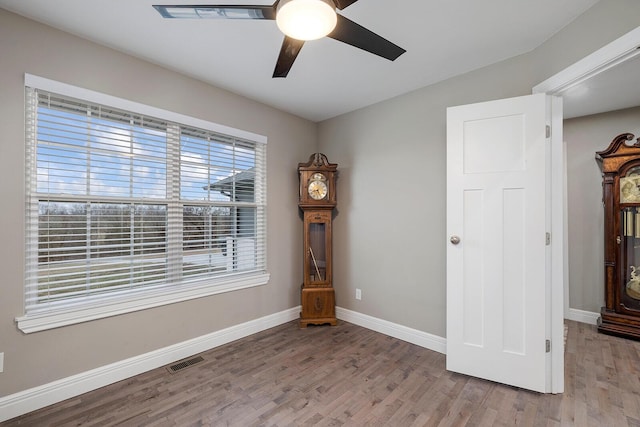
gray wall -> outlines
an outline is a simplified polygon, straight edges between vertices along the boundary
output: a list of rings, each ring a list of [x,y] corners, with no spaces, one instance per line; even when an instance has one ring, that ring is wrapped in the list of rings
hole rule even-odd
[[[302,261],[299,248],[302,241],[302,224],[297,211],[297,163],[306,159],[315,150],[317,142],[317,124],[310,122],[62,32],[57,31],[0,9],[0,159],[0,193],[3,201],[0,222],[0,351],[5,353],[4,373],[0,373],[0,397],[216,331],[237,324],[298,306]],[[268,136],[268,243],[270,282],[265,286],[203,298],[43,332],[25,335],[16,328],[14,318],[22,314],[24,233],[24,89],[23,76],[25,72],[260,134]]]
[[[625,0],[602,0],[562,31],[532,52],[321,123],[319,127],[319,147],[331,161],[339,164],[339,212],[335,224],[334,275],[337,303],[342,307],[440,336],[445,336],[445,264],[446,236],[445,185],[446,107],[528,94],[535,85],[639,25],[640,2]],[[600,303],[576,298],[574,308],[596,311]],[[569,241],[571,255],[582,259],[581,251],[593,251],[578,246],[578,242]],[[362,301],[354,300],[355,288],[362,289]],[[597,291],[585,290],[587,294],[597,295]],[[591,190],[599,193],[599,183]]]
[[[640,137],[640,107],[568,120],[564,124],[564,138],[566,142],[567,156],[568,228],[569,243],[569,297],[570,307],[598,313],[604,302],[604,273],[603,256],[604,250],[603,235],[602,180],[601,173],[595,158],[595,152],[605,150],[616,135],[628,132]]]

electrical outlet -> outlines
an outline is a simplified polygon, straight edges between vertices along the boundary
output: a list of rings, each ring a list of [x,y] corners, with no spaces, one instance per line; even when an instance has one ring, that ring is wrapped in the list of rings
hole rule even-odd
[[[362,289],[356,288],[355,293],[355,297],[357,300],[361,300],[362,299],[362,295],[361,290]]]
[[[4,372],[3,371],[4,359],[4,353],[2,353],[4,352],[0,353],[0,373]]]

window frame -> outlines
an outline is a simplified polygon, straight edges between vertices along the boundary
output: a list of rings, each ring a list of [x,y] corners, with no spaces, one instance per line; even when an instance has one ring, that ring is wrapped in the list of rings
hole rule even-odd
[[[235,273],[229,276],[210,278],[191,283],[182,283],[176,286],[152,286],[104,298],[99,296],[83,298],[79,304],[74,299],[70,299],[68,304],[61,304],[54,309],[27,309],[27,294],[30,285],[26,273],[38,268],[33,265],[34,256],[29,257],[27,252],[32,245],[38,246],[37,234],[29,231],[28,220],[31,214],[26,210],[32,209],[34,196],[29,181],[36,178],[27,176],[28,171],[35,171],[35,155],[29,153],[29,149],[34,151],[27,127],[25,137],[27,152],[25,163],[26,186],[25,191],[25,272],[23,309],[25,314],[16,318],[18,328],[26,333],[30,333],[93,320],[221,293],[263,285],[269,282],[270,275],[267,268],[266,173],[266,151],[267,137],[258,134],[229,127],[86,89],[25,73],[25,95],[28,88],[46,91],[92,103],[120,109],[182,125],[249,141],[262,150],[260,171],[255,173],[256,186],[255,191],[260,193],[260,197],[255,199],[263,218],[263,226],[256,231],[263,246],[264,270],[242,273]],[[168,193],[166,198],[157,201],[170,203],[171,198]],[[29,109],[28,101],[25,97],[25,112]]]

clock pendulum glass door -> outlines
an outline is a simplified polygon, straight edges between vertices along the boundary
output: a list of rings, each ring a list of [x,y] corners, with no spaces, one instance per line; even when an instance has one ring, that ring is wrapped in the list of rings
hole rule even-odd
[[[322,282],[326,281],[326,248],[325,239],[326,227],[324,223],[309,223],[309,248],[308,261],[310,266],[309,271],[310,283],[318,282]]]
[[[331,254],[330,250],[331,242],[330,238],[331,230],[331,211],[325,209],[321,210],[308,210],[304,212],[305,234],[305,262],[304,267],[305,279],[304,281],[305,285],[313,287],[327,287],[331,286],[331,273],[330,258]]]
[[[620,218],[621,254],[621,274],[623,279],[620,283],[623,287],[621,294],[621,302],[627,307],[640,310],[640,187],[640,167],[636,167],[629,170],[624,177],[620,177],[620,201],[621,207]]]

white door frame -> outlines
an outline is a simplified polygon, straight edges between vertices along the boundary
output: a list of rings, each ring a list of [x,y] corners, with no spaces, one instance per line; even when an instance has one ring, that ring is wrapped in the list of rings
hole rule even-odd
[[[562,117],[553,116],[552,127],[556,133],[560,131],[559,142],[556,138],[552,147],[552,203],[552,236],[556,236],[552,241],[552,270],[551,321],[560,318],[571,318],[570,311],[568,269],[568,256],[566,182],[565,150],[561,132],[562,126]],[[562,107],[561,96],[568,90],[640,54],[640,26],[624,35],[537,85],[532,89],[532,93],[546,93],[554,96],[552,110]],[[563,370],[553,368],[564,363],[563,346],[555,345],[551,355],[551,376],[552,392],[557,392],[563,389],[564,378],[559,375]],[[559,336],[558,328],[552,328],[551,333],[552,342],[562,342],[564,336]]]
[[[550,186],[549,191],[551,235],[550,250],[550,262],[548,298],[547,304],[548,314],[547,319],[549,323],[547,331],[551,341],[550,358],[547,373],[548,382],[551,393],[562,393],[564,389],[564,304],[565,291],[568,287],[567,275],[568,269],[567,244],[567,225],[566,180],[566,165],[564,157],[562,103],[562,98],[552,95],[550,102],[551,137],[549,161],[550,175]]]
[[[542,82],[532,88],[532,93],[546,93],[552,95],[562,96],[565,91],[587,80],[640,54],[640,27],[638,27],[587,56]]]

